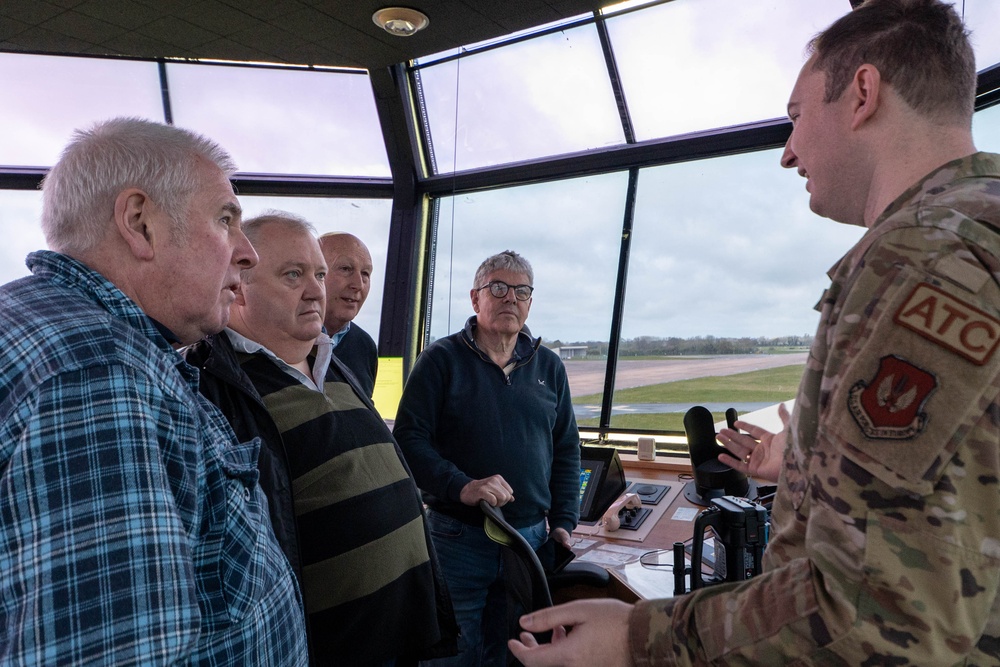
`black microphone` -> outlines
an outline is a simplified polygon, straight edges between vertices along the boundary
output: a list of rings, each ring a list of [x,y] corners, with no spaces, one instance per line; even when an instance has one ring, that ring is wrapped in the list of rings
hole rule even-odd
[[[702,406],[694,406],[688,410],[684,416],[683,421],[688,443],[692,465],[695,469],[707,461],[716,460],[719,453],[720,448],[716,440],[716,432],[712,413],[706,408]]]
[[[725,414],[728,428],[738,432],[738,430],[735,425],[735,422],[738,418],[738,413],[736,409],[731,407],[727,409]]]
[[[726,450],[717,443],[713,414],[704,406],[694,406],[685,413],[683,421],[687,437],[692,465],[696,493],[702,504],[708,505],[713,498],[725,495],[744,496],[749,489],[749,481],[745,474],[727,466],[718,460],[718,455]]]

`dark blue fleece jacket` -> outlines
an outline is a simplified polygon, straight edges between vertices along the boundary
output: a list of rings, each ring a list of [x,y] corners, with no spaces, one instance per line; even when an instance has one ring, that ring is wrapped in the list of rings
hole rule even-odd
[[[580,442],[563,361],[523,329],[519,335],[512,359],[517,364],[509,376],[475,345],[473,334],[476,316],[469,318],[464,330],[434,342],[420,354],[407,381],[395,420],[394,434],[428,506],[470,524],[481,525],[483,516],[478,508],[465,506],[458,500],[462,488],[471,481],[499,474],[512,486],[515,500],[503,507],[505,517],[515,528],[534,524],[547,515],[550,529],[560,527],[570,531],[577,525],[579,509]]]

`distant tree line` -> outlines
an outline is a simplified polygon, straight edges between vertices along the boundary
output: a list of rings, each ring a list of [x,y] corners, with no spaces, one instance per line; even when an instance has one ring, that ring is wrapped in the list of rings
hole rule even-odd
[[[812,344],[813,335],[785,336],[775,338],[759,337],[726,338],[708,335],[689,338],[642,336],[632,339],[622,339],[619,348],[619,357],[705,355],[752,354],[779,352],[784,348],[807,348]],[[607,358],[609,344],[605,341],[592,341],[564,342],[557,340],[544,343],[549,347],[575,346],[582,345],[587,346],[587,356]]]

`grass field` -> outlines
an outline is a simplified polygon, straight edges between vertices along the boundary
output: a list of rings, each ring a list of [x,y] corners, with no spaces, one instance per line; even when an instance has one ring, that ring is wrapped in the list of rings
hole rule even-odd
[[[615,393],[614,402],[620,404],[653,403],[679,403],[683,404],[763,402],[776,403],[794,398],[800,380],[804,369],[804,365],[795,365],[725,376],[698,378],[620,390]],[[625,429],[645,429],[683,432],[683,413],[616,415],[612,416],[612,427]],[[592,404],[601,402],[600,393],[573,397],[574,404]],[[597,426],[599,419],[580,419],[580,426]],[[713,413],[717,422],[725,419],[724,413]]]

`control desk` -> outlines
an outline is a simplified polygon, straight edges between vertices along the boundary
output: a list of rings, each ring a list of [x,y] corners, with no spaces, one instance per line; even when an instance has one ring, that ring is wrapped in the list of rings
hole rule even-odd
[[[674,596],[673,546],[675,542],[691,543],[696,516],[705,508],[686,500],[683,488],[692,478],[689,462],[680,458],[677,462],[640,462],[635,455],[620,455],[628,485],[624,493],[635,493],[642,502],[634,513],[627,511],[623,516],[623,524],[613,531],[599,522],[582,522],[572,535],[576,560],[603,565],[612,575],[611,588],[604,590],[582,587],[576,587],[556,592],[557,602],[584,597],[602,596],[618,598],[627,602]]]

